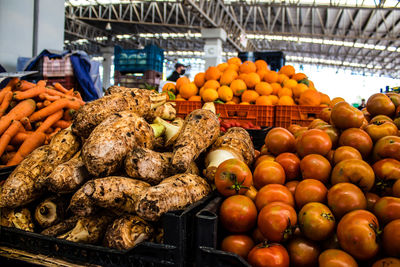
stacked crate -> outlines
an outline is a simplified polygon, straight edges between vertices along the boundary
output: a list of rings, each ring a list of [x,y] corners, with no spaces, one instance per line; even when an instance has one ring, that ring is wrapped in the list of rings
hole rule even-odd
[[[58,82],[64,86],[65,88],[70,89],[74,88],[75,90],[79,90],[79,84],[74,76],[73,69],[71,62],[69,57],[58,58],[54,58],[44,57],[43,60],[43,78],[48,81],[48,84],[52,84]]]

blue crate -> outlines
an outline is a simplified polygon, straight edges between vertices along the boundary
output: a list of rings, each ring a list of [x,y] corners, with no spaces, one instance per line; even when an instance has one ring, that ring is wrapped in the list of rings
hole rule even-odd
[[[114,59],[115,70],[123,72],[144,72],[148,70],[153,70],[159,72],[163,72],[164,50],[155,45],[148,45],[143,49],[129,50],[125,50],[118,46],[115,46],[114,51],[115,56]]]

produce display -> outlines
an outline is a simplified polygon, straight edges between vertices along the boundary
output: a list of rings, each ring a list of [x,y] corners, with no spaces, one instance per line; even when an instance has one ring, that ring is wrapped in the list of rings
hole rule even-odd
[[[17,165],[30,153],[38,147],[44,144],[48,144],[52,136],[71,125],[71,120],[73,115],[84,103],[79,93],[73,89],[67,90],[60,83],[48,84],[43,79],[36,84],[14,78],[0,91],[0,165],[7,166]]]
[[[303,73],[297,73],[293,66],[289,65],[284,66],[277,72],[269,70],[268,65],[264,60],[258,60],[255,62],[248,61],[242,62],[238,57],[229,59],[227,62],[208,68],[205,72],[197,73],[192,82],[186,77],[179,78],[176,83],[166,83],[162,89],[164,93],[170,100],[181,101],[195,101],[212,102],[230,104],[280,105],[288,105],[327,106],[330,102],[329,96],[317,91],[312,81]]]
[[[307,127],[292,125],[287,129],[278,127],[270,130],[265,139],[265,143],[253,164],[239,157],[231,158],[214,164],[215,172],[214,182],[217,189],[225,198],[219,208],[218,217],[224,235],[219,246],[222,250],[235,253],[247,260],[250,265],[258,267],[269,266],[400,266],[400,145],[399,128],[395,127],[400,117],[400,94],[375,94],[369,98],[366,109],[360,111],[340,99],[334,99],[326,109]]]

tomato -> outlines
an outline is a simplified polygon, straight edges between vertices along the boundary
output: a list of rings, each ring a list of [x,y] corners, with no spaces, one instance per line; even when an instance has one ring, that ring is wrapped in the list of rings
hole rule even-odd
[[[283,153],[276,157],[275,161],[279,163],[283,168],[285,172],[286,178],[289,181],[298,178],[300,175],[300,160],[295,154],[291,153]]]
[[[340,249],[340,246],[338,238],[336,233],[333,233],[330,237],[322,242],[322,248],[323,250],[334,249]]]
[[[331,113],[332,109],[328,107],[323,109],[322,109],[318,116],[319,118],[328,123],[330,123],[330,121]]]
[[[345,102],[339,102],[332,108],[331,115],[331,119],[332,125],[339,129],[357,128],[361,127],[362,124],[364,119],[364,114],[359,110],[350,105],[349,103]]]
[[[253,185],[249,187],[249,188],[245,194],[245,196],[249,197],[251,200],[255,201],[256,196],[258,192],[256,188]]]
[[[264,143],[260,149],[260,154],[263,155],[269,155],[270,153],[269,154],[268,149],[266,145]]]
[[[396,117],[398,118],[395,118],[393,122],[397,127],[399,130],[400,128],[400,117]]]
[[[381,197],[377,202],[374,207],[374,214],[378,217],[379,221],[385,224],[397,219],[400,219],[400,198],[394,197]]]
[[[331,125],[319,125],[314,129],[318,129],[322,130],[328,134],[330,138],[332,143],[332,147],[334,148],[336,147],[338,143],[339,137],[340,134],[338,129]]]
[[[322,181],[320,182],[328,183],[329,181],[331,170],[331,166],[328,160],[324,157],[320,155],[316,154],[309,154],[302,159],[300,163],[300,167],[303,179],[314,179]]]
[[[377,161],[384,158],[393,158],[400,161],[400,137],[398,136],[387,136],[378,140],[375,144],[373,150],[373,157],[375,161]]]
[[[321,203],[311,202],[303,206],[299,213],[298,218],[301,231],[305,237],[311,240],[316,241],[320,241],[326,239],[333,234],[335,226],[335,219],[332,213],[328,207]]]
[[[285,174],[284,170],[280,164],[276,162],[268,161],[264,161],[257,166],[254,171],[253,177],[254,185],[257,189],[259,189],[268,184],[284,184],[285,182]]]
[[[359,209],[367,209],[367,202],[366,198],[364,194],[358,187],[353,184],[349,183],[339,183],[330,188],[327,195],[328,205],[337,219],[342,217],[345,214],[351,211]]]
[[[333,168],[331,176],[331,184],[334,185],[339,183],[348,182],[356,184],[359,187],[365,192],[370,191],[374,184],[375,180],[375,175],[372,169],[369,164],[362,160],[354,159],[345,160],[340,162]]]
[[[297,189],[297,185],[299,184],[299,181],[295,180],[291,181],[290,181],[285,184],[285,185],[291,193],[293,196],[294,198],[296,187]]]
[[[277,184],[270,184],[261,188],[257,194],[256,197],[255,203],[258,210],[260,210],[265,206],[270,203],[275,202],[283,202],[288,204],[294,207],[294,199],[288,188],[283,185]]]
[[[256,267],[289,267],[289,256],[287,251],[282,245],[278,244],[270,244],[262,243],[255,246],[250,252],[248,256],[248,261],[251,266]]]
[[[246,232],[253,228],[256,222],[257,216],[257,210],[255,205],[251,199],[245,196],[241,195],[235,195],[229,197],[223,201],[222,205],[221,205],[219,214],[222,225],[229,231],[235,233],[241,233]]]
[[[291,133],[287,130],[285,128],[277,127],[269,131],[265,139],[265,143],[268,148],[268,151],[275,155],[278,155],[285,152],[293,152],[295,148],[295,139],[292,133]]]
[[[365,196],[367,203],[367,210],[371,211],[372,212],[376,203],[380,198],[379,196],[373,193],[367,192],[366,194],[365,192]]]
[[[388,257],[390,258],[387,258],[381,259],[375,262],[372,266],[373,267],[399,267],[400,265],[400,260],[396,258]]]
[[[317,266],[318,262],[318,257],[320,253],[320,249],[317,244],[304,238],[300,237],[296,237],[290,241],[287,247],[290,258],[290,265],[298,267],[308,267]]]
[[[397,135],[398,130],[396,125],[394,123],[388,122],[376,122],[372,124],[369,124],[365,129],[365,130],[370,136],[373,142],[377,141],[381,138],[386,136]]]
[[[376,240],[377,238],[377,232],[379,228],[379,224],[377,218],[370,212],[363,210],[356,210],[346,214],[340,221],[337,228],[337,233],[340,244],[343,249],[357,259],[362,260],[367,260],[373,258],[378,253],[379,247]]]
[[[319,264],[319,267],[358,267],[357,263],[352,256],[345,252],[341,250],[337,249],[328,249],[321,253],[318,260]]]
[[[254,151],[254,155],[255,159],[258,159],[261,154],[260,155],[260,151],[255,149]]]
[[[348,159],[357,159],[362,160],[362,157],[359,151],[356,149],[350,146],[341,146],[335,150],[333,157],[333,161],[334,165],[338,164],[341,161]]]
[[[294,134],[294,136],[296,139],[301,136],[310,129],[306,128],[308,127],[301,127],[301,128],[297,130]]]
[[[357,128],[352,128],[345,130],[341,135],[339,139],[339,146],[350,146],[358,150],[361,154],[364,159],[368,157],[371,152],[373,145],[372,139],[370,137],[365,131]]]
[[[316,129],[312,129],[305,132],[300,136],[298,138],[296,144],[297,151],[300,157],[304,157],[310,154],[319,154],[323,156],[327,155],[330,150],[331,150],[332,146],[332,142],[328,134],[322,130]]]
[[[223,196],[229,196],[237,194],[245,194],[250,186],[252,185],[253,181],[251,170],[249,168],[243,161],[236,159],[228,159],[219,165],[215,174],[215,178],[214,182],[217,189]]]
[[[375,163],[372,167],[375,173],[377,181],[375,186],[378,191],[381,192],[385,192],[385,191],[391,194],[392,187],[396,180],[400,179],[400,161],[395,160],[395,159],[388,158],[379,161]]]
[[[361,110],[363,112],[364,116],[365,119],[369,122],[370,121],[372,116],[371,115],[367,110],[368,109],[364,108]]]
[[[319,126],[328,125],[328,123],[321,119],[315,119],[308,125],[308,129],[314,129]]]
[[[285,203],[281,202],[272,202],[262,208],[260,212],[259,212],[257,225],[264,237],[266,237],[269,241],[274,242],[280,242],[286,240],[293,234],[297,221],[297,217],[296,212],[293,207]]]
[[[381,115],[386,115],[390,117],[394,114],[395,110],[395,106],[389,97],[384,94],[380,93],[378,93],[371,96],[370,97],[367,102],[366,107],[368,111],[372,116]]]
[[[392,221],[385,226],[383,230],[383,234],[382,241],[384,249],[387,255],[391,256],[395,256],[395,257],[400,255],[400,219],[398,219]]]
[[[259,229],[260,228],[256,228],[253,230],[252,237],[255,243],[261,243],[267,241],[267,240],[263,235]]]
[[[221,245],[221,249],[224,251],[231,252],[237,254],[243,258],[246,259],[248,254],[253,247],[254,247],[254,243],[252,239],[249,236],[245,235],[231,235],[224,238]]]
[[[393,124],[393,120],[389,117],[385,115],[378,115],[374,117],[370,120],[369,124],[370,122],[371,124],[377,122],[381,123],[384,122],[392,122]]]
[[[275,161],[275,157],[271,155],[267,155],[265,154],[260,156],[259,156],[255,162],[254,165],[254,167],[256,167],[262,162],[266,160],[269,161]]]
[[[394,183],[394,184],[392,188],[392,194],[395,198],[396,197],[400,198],[400,179],[398,180]]]
[[[367,120],[367,119],[364,118],[363,123],[360,128],[360,129],[365,130],[366,128],[369,124]]]
[[[324,184],[321,181],[313,179],[305,179],[298,184],[296,188],[295,194],[295,198],[296,204],[298,208],[302,208],[305,204],[312,202],[316,202],[325,203],[327,198],[327,193],[328,191]]]
[[[396,108],[398,108],[399,105],[400,107],[400,94],[392,92],[388,93],[385,94],[390,98],[391,102],[392,101]]]
[[[291,124],[288,128],[289,132],[290,132],[294,135],[301,127],[302,129],[302,126],[295,124]]]
[[[335,150],[331,150],[331,152],[330,150],[326,156],[325,156],[328,161],[330,162],[330,163],[332,167],[333,162],[333,158]]]

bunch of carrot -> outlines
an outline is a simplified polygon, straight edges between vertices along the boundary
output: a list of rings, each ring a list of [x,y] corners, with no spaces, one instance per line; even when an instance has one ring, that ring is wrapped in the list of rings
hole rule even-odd
[[[46,81],[42,80],[35,84],[27,81],[14,78],[0,92],[0,160],[2,165],[10,166],[19,164],[23,159],[35,149],[40,146],[48,143],[53,135],[62,129],[69,127],[72,123],[72,115],[77,110],[85,103],[78,92],[72,89],[68,90],[59,83],[55,83],[51,86],[46,84]]]

